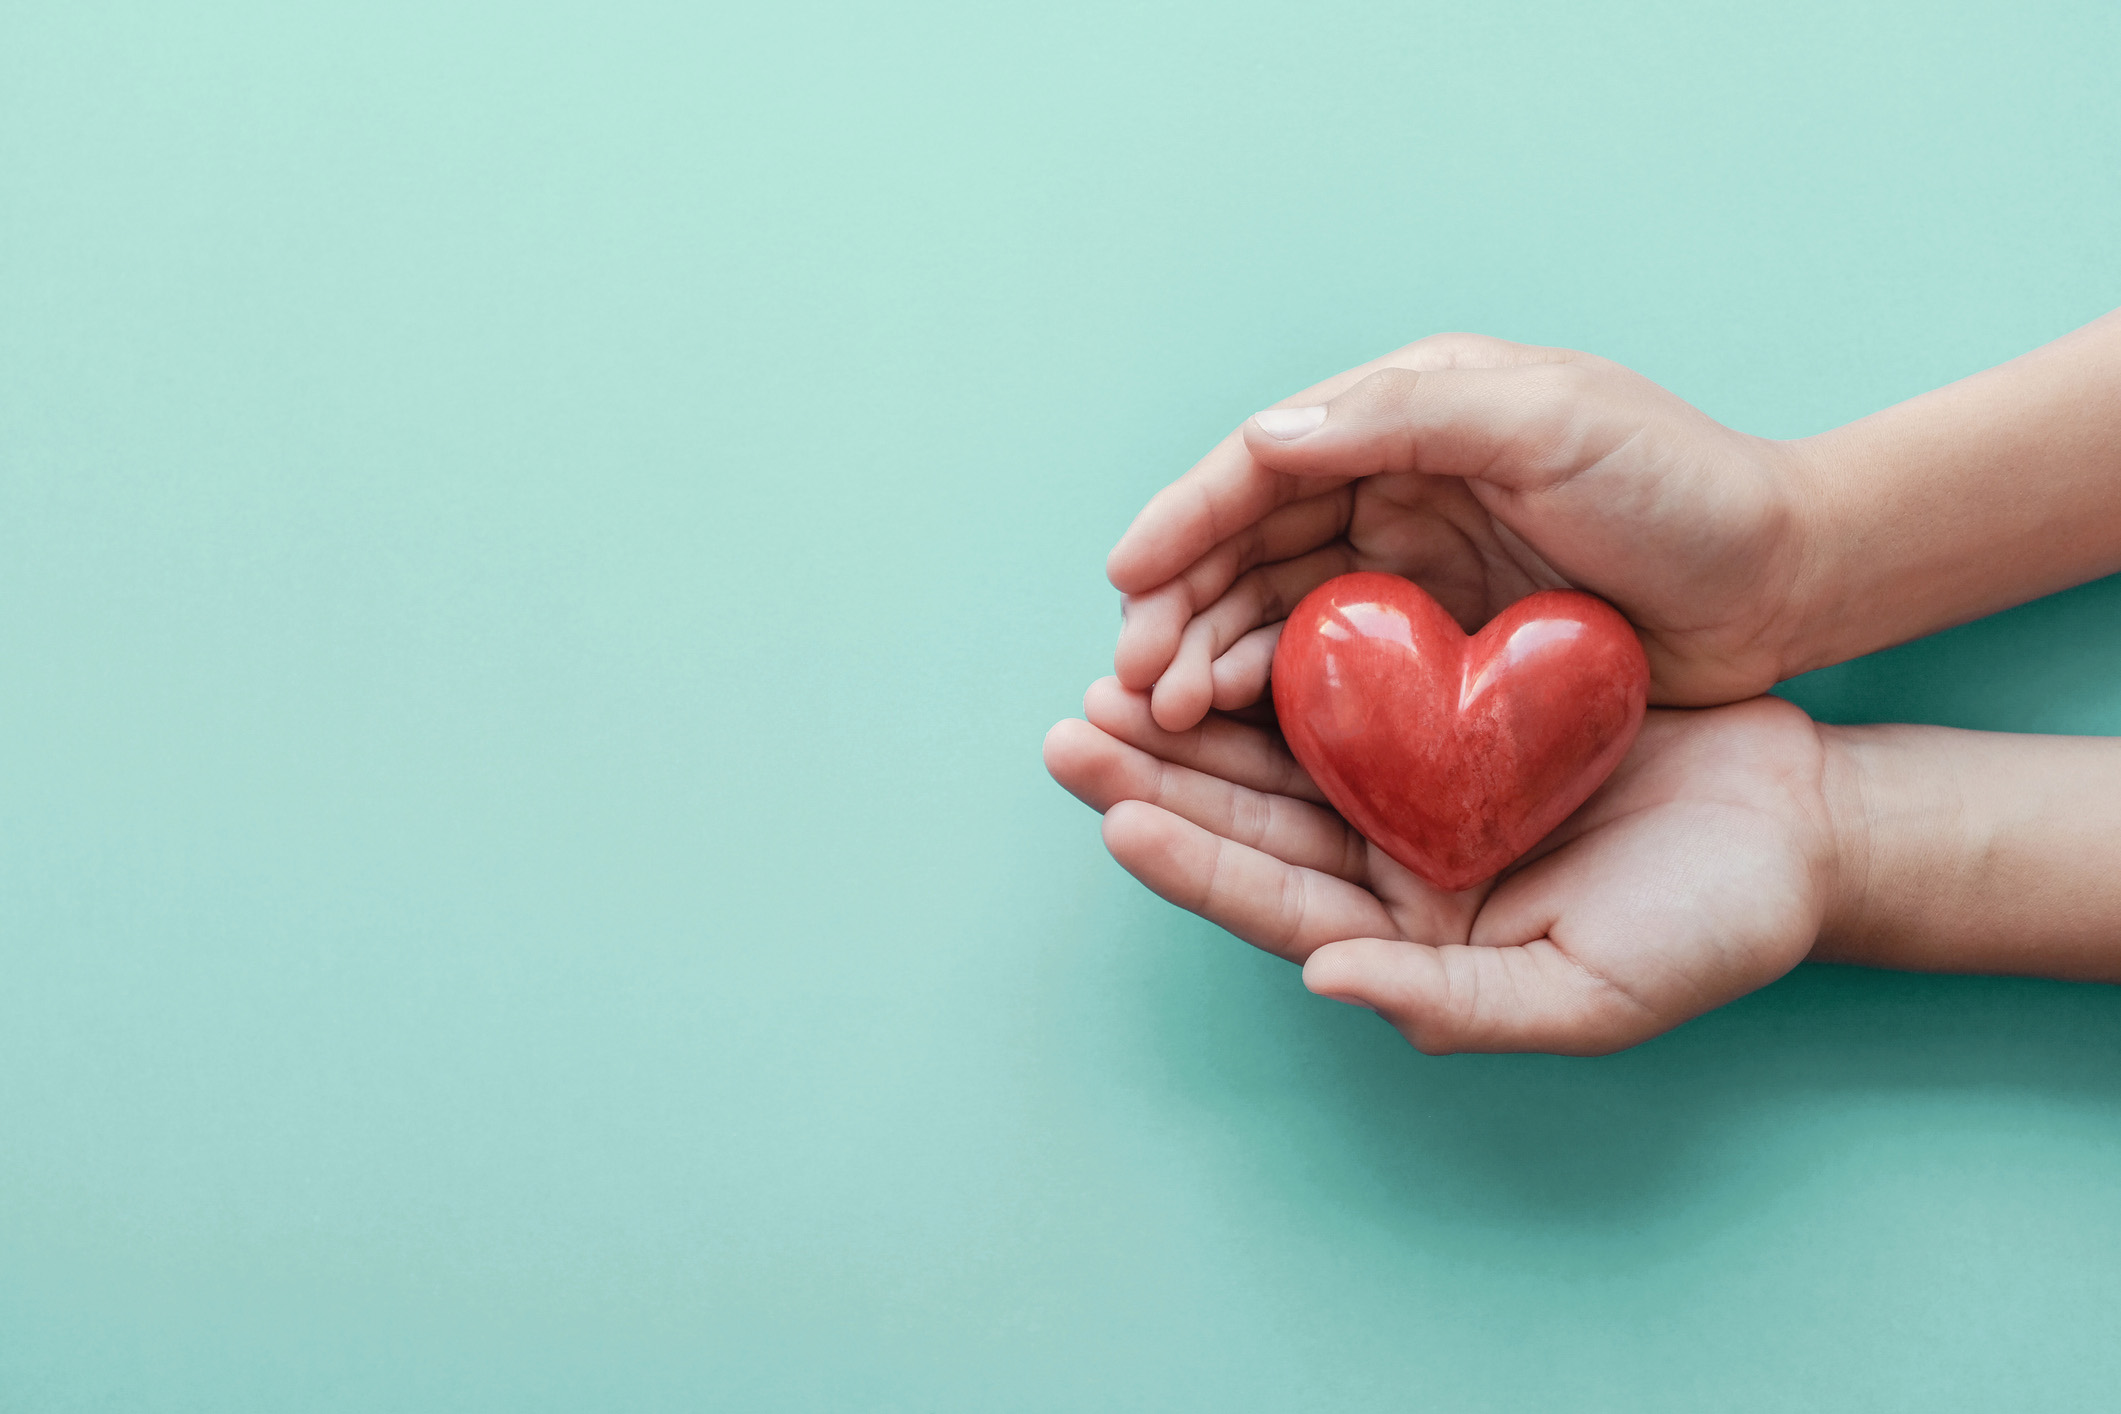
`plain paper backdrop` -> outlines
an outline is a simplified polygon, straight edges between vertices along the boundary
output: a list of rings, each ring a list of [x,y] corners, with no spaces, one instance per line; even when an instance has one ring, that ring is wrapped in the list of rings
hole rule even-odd
[[[683,5],[11,4],[0,16],[0,1406],[12,1411],[2060,1410],[2105,1407],[2121,1374],[2121,994],[2105,988],[1811,970],[1619,1058],[1421,1058],[1368,1015],[1305,995],[1293,971],[1148,896],[1102,854],[1092,817],[1043,776],[1038,740],[1105,668],[1118,615],[1101,556],[1142,501],[1254,408],[1424,333],[1457,327],[1606,353],[1749,432],[1811,433],[2014,355],[2121,303],[2121,9],[2087,5]],[[2121,586],[2107,582],[1797,683],[1790,695],[1824,716],[2121,732]]]

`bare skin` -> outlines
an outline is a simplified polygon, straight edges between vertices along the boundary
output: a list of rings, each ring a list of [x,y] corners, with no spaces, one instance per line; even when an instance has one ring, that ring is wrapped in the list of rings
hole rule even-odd
[[[2121,983],[2121,740],[1979,732],[1924,726],[1821,728],[1837,763],[1840,870],[1845,883],[1842,906],[1813,951],[1819,960],[1927,971],[2002,973]]]
[[[1803,960],[1837,894],[1820,738],[1802,711],[1772,698],[1704,712],[1652,712],[1634,749],[1606,785],[1521,865],[1494,883],[1447,895],[1394,863],[1336,815],[1271,731],[1217,715],[1181,734],[1165,733],[1151,718],[1147,698],[1105,678],[1086,695],[1086,719],[1060,722],[1046,738],[1047,766],[1070,791],[1105,814],[1104,840],[1116,859],[1158,894],[1301,966],[1311,990],[1376,1010],[1424,1052],[1538,1050],[1589,1055],[1632,1045],[1769,982]]]
[[[1760,691],[1784,678],[2121,569],[2121,312],[2023,358],[1819,437],[1780,443],[1732,432],[1629,371],[1586,355],[1457,335],[1429,339],[1322,384],[1249,421],[1146,507],[1111,555],[1108,572],[1127,597],[1116,669],[1046,741],[1048,769],[1104,816],[1107,848],[1154,891],[1301,965],[1312,990],[1376,1009],[1421,1049],[1603,1052],[1633,1044],[1774,979],[1803,959],[2121,980],[2121,743],[1906,728],[1827,729]],[[1445,896],[1399,868],[1332,813],[1274,733],[1265,687],[1279,620],[1315,584],[1350,569],[1382,569],[1422,582],[1469,629],[1532,590],[1566,583],[1596,591],[1629,613],[1651,658],[1654,702],[1711,709],[1652,713],[1636,746],[1606,786],[1526,859],[1486,886]]]
[[[1603,1053],[1633,1045],[1771,981],[1805,959],[1919,970],[2021,974],[2121,983],[2121,741],[1907,727],[1823,728],[1779,698],[1695,711],[1653,710],[1633,751],[1599,792],[1525,860],[1494,882],[1456,895],[1438,892],[1368,844],[1331,810],[1271,729],[1216,713],[1181,734],[1157,727],[1145,697],[1108,678],[1090,688],[1083,719],[1064,720],[1047,735],[1045,762],[1060,783],[1105,815],[1104,841],[1116,860],[1158,894],[1299,965],[1310,990],[1377,1011],[1420,1050]]]
[[[1331,379],[1246,422],[1143,509],[1107,561],[1126,613],[1114,669],[1128,687],[1150,691],[1157,722],[1175,731],[1238,702],[1234,683],[1271,654],[1275,625],[1310,587],[1348,569],[1379,569],[1418,581],[1470,629],[1532,590],[1566,584],[1600,593],[1638,626],[1651,662],[1653,703],[1707,706],[1755,696],[1780,680],[2121,569],[2121,310],[2027,356],[1818,437],[1783,443],[1731,431],[1629,370],[1589,355],[1464,335],[1437,335]]]

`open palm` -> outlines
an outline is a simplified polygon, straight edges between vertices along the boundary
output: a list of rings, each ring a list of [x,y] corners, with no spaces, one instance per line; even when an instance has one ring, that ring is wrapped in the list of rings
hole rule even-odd
[[[1799,709],[1771,698],[1705,711],[1651,711],[1635,746],[1610,781],[1523,862],[1496,881],[1456,895],[1434,889],[1369,844],[1332,810],[1272,730],[1217,715],[1182,733],[1157,726],[1147,696],[1106,678],[1087,693],[1084,719],[1060,722],[1047,737],[1047,767],[1071,792],[1105,814],[1104,839],[1116,859],[1158,894],[1303,967],[1311,990],[1373,1008],[1423,1051],[1538,1050],[1591,1055],[1632,1045],[1773,980],[1806,956],[1824,911],[1830,826],[1821,779],[1824,757],[1815,728]]]

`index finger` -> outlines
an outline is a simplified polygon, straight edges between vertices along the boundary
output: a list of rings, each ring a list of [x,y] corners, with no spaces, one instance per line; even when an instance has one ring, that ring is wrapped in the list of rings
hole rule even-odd
[[[1270,471],[1255,460],[1244,442],[1241,425],[1178,479],[1157,492],[1135,518],[1107,558],[1108,581],[1124,593],[1141,593],[1166,583],[1226,539],[1258,521],[1280,506],[1333,489],[1353,478],[1313,477]],[[1304,403],[1332,397],[1342,385],[1371,370],[1369,364],[1306,390],[1275,406]]]
[[[1260,465],[1247,450],[1240,425],[1183,475],[1151,498],[1107,558],[1108,580],[1123,593],[1141,594],[1170,580],[1224,540],[1251,525],[1281,505],[1327,491],[1352,479],[1277,472]],[[1428,370],[1551,360],[1558,351],[1477,336],[1435,335],[1329,378],[1277,403],[1275,407],[1311,405],[1328,400],[1375,372],[1388,368]]]

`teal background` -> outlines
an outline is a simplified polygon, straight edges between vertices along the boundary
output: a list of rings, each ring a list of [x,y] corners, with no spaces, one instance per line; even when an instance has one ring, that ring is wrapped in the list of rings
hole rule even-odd
[[[0,1408],[11,1410],[2045,1410],[2111,1408],[2121,1364],[2121,995],[2103,988],[1811,970],[1618,1058],[1419,1057],[1368,1016],[1307,996],[1289,968],[1154,900],[1103,856],[1091,816],[1042,775],[1038,740],[1104,667],[1118,616],[1101,557],[1141,501],[1253,408],[1425,332],[1459,327],[1608,353],[1748,431],[1810,433],[2016,354],[2121,303],[2121,10],[2088,5],[1232,5],[10,5],[0,12]],[[2106,582],[1791,685],[1821,715],[2047,731],[2121,732],[2121,585]]]

